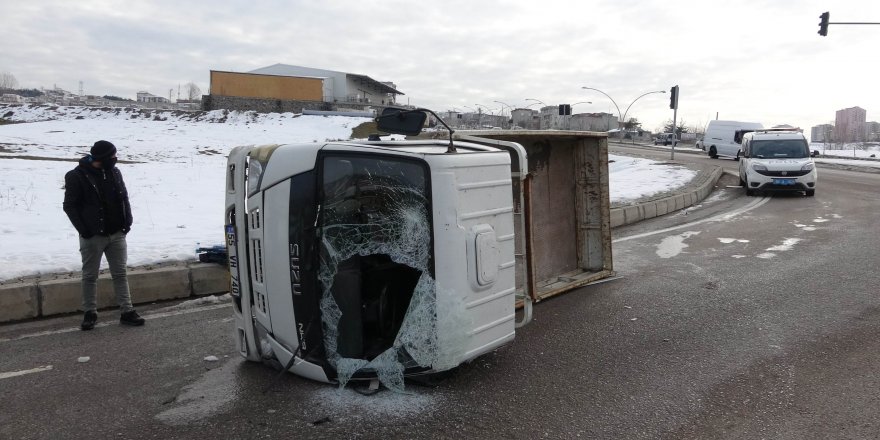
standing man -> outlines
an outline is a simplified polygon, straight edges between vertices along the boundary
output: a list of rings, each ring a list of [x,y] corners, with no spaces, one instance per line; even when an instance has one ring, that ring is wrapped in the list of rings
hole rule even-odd
[[[126,236],[132,224],[132,216],[127,191],[120,171],[115,167],[117,160],[117,148],[109,141],[101,140],[94,143],[89,154],[81,159],[78,166],[65,175],[65,192],[63,209],[78,232],[82,259],[82,307],[85,312],[81,330],[92,330],[97,322],[97,282],[102,255],[106,255],[112,278],[115,295],[121,311],[120,323],[125,325],[140,326],[146,321],[139,316],[132,305],[126,270],[127,256]]]

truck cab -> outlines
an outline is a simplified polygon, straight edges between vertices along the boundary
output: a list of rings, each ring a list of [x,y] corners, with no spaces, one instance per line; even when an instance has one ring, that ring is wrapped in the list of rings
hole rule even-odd
[[[514,217],[512,160],[518,161],[513,168],[525,171],[525,152],[516,143],[507,149],[459,141],[386,141],[382,140],[237,147],[228,158],[225,222],[234,307],[236,347],[247,360],[273,362],[298,375],[322,382],[345,383],[352,379],[378,379],[390,389],[402,389],[404,376],[447,370],[513,340],[515,324],[515,246]]]

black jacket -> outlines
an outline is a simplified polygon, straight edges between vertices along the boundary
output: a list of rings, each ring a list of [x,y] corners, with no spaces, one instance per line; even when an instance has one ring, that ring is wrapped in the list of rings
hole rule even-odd
[[[119,209],[118,216],[113,216],[121,220],[120,230],[126,233],[130,230],[132,219],[131,209],[126,188],[120,171],[115,167],[109,170],[97,169],[92,167],[90,157],[86,156],[80,161],[78,166],[65,175],[65,192],[63,204],[63,209],[73,225],[81,236],[89,238],[95,235],[109,235],[117,231],[108,231],[107,216],[106,209]],[[115,188],[115,194],[103,194],[106,187]],[[113,179],[109,185],[105,185],[102,179]]]

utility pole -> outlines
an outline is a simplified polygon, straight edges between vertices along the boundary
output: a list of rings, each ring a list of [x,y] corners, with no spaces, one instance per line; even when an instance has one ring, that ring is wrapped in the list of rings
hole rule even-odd
[[[678,102],[679,90],[679,86],[677,85],[672,87],[670,91],[671,95],[670,100],[670,108],[674,110],[674,114],[672,128],[673,139],[672,143],[671,156],[671,160],[674,160],[674,156],[675,148],[677,142],[676,131]]]

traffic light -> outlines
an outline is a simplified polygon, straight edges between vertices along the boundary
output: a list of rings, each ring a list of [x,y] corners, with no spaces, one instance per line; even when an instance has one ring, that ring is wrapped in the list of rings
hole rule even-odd
[[[822,36],[827,36],[828,26],[829,24],[830,14],[829,12],[825,12],[820,15],[820,19],[819,28],[818,34]]]
[[[678,85],[671,87],[670,94],[670,109],[677,109],[678,105],[678,99],[679,87]]]

